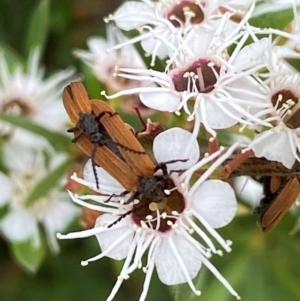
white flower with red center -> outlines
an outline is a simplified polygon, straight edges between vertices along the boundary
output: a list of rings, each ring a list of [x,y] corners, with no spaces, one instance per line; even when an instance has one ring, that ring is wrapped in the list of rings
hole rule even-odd
[[[78,215],[79,211],[73,204],[69,202],[63,192],[55,187],[42,197],[36,200],[32,203],[27,203],[29,196],[43,178],[66,159],[56,155],[55,159],[51,161],[51,166],[47,168],[44,155],[41,152],[37,153],[33,150],[26,149],[21,145],[10,145],[5,149],[7,152],[6,157],[6,161],[10,170],[9,175],[0,172],[0,184],[2,192],[0,196],[0,207],[7,206],[8,213],[0,220],[0,230],[8,241],[19,243],[22,242],[29,242],[38,249],[43,240],[40,236],[41,232],[39,228],[40,223],[44,228],[49,246],[52,252],[59,252],[59,247],[56,238],[56,232],[64,230],[74,218]]]
[[[269,160],[281,162],[286,168],[291,168],[295,162],[295,160],[300,161],[300,155],[299,157],[300,147],[300,92],[300,78],[298,74],[283,74],[279,71],[277,77],[274,73],[265,83],[265,88],[264,93],[266,101],[270,104],[270,108],[264,111],[263,114],[268,114],[264,121],[273,123],[273,127],[258,134],[256,136],[253,141],[249,144],[248,149],[252,149],[256,157],[264,157]]]
[[[124,42],[128,40],[117,27],[107,25],[107,39],[99,37],[93,37],[86,40],[90,51],[77,50],[73,53],[92,69],[96,77],[107,86],[107,88],[117,91],[134,87],[144,83],[139,83],[114,76],[117,68],[124,68],[128,67],[141,68],[145,68],[145,65],[134,46],[132,45],[128,45],[119,50],[108,51],[108,49],[113,48],[116,44]]]
[[[141,101],[148,107],[158,110],[179,113],[182,108],[189,115],[188,120],[196,119],[195,132],[199,130],[200,122],[204,125],[205,129],[215,137],[217,129],[225,129],[239,123],[245,126],[250,126],[254,124],[259,124],[270,127],[271,125],[255,116],[256,111],[266,109],[267,105],[262,94],[259,90],[260,83],[251,76],[266,66],[266,63],[259,60],[265,48],[254,47],[259,41],[243,48],[244,44],[251,32],[235,33],[224,38],[222,29],[223,25],[220,25],[213,39],[203,37],[202,33],[193,33],[193,38],[185,44],[190,50],[189,56],[183,57],[181,61],[176,60],[176,67],[166,73],[153,70],[125,69],[120,69],[118,76],[138,80],[149,80],[156,84],[156,87],[143,87],[122,91],[109,96],[102,92],[108,99],[139,92]],[[234,42],[234,38],[240,38],[233,53],[229,56],[226,49]]]
[[[230,1],[226,0],[220,1],[202,0],[204,1],[188,0],[164,0],[155,2],[148,0],[144,0],[141,2],[129,1],[124,3],[114,14],[109,16],[106,21],[114,21],[120,29],[127,31],[137,29],[140,34],[128,41],[120,44],[111,49],[118,49],[130,43],[141,42],[142,47],[147,53],[152,55],[151,65],[154,65],[156,57],[162,58],[178,52],[178,48],[182,48],[182,39],[193,30],[212,35],[217,25],[224,16],[220,11],[221,8],[225,9],[228,15],[233,15],[238,12],[234,7],[235,1]],[[242,3],[249,2],[249,1],[242,1]]]
[[[151,197],[144,198],[149,192],[146,188],[142,191],[124,193],[124,187],[101,168],[97,168],[100,189],[96,191],[107,195],[89,195],[81,196],[70,194],[74,202],[96,211],[104,212],[97,220],[94,228],[89,230],[65,235],[58,234],[59,238],[66,239],[86,237],[96,235],[102,250],[101,254],[82,262],[82,266],[106,256],[118,260],[125,259],[124,265],[116,283],[107,301],[113,299],[122,283],[136,269],[142,266],[143,256],[148,249],[148,257],[143,269],[146,275],[144,286],[140,301],[145,300],[154,268],[156,267],[160,280],[167,285],[174,285],[187,282],[196,295],[200,294],[191,280],[196,277],[202,265],[206,266],[223,284],[235,297],[240,298],[227,281],[208,260],[211,253],[222,254],[222,250],[217,250],[212,240],[213,237],[227,252],[231,251],[231,242],[223,239],[214,229],[228,225],[236,213],[236,198],[230,185],[219,180],[207,180],[210,174],[227,158],[231,155],[236,146],[231,147],[223,156],[221,150],[207,158],[197,162],[199,157],[199,149],[197,141],[191,133],[179,128],[173,128],[158,135],[154,141],[153,150],[156,161],[167,168],[168,187],[156,187],[151,193]],[[95,190],[95,179],[90,161],[84,171],[84,180],[74,175],[73,179]],[[194,172],[209,162],[214,159],[216,160],[197,182],[190,189],[189,182]],[[163,172],[159,169],[153,177],[139,179],[140,183],[147,183],[144,187],[148,186],[152,179],[160,179],[160,184],[164,183]],[[164,165],[164,163],[173,160],[187,160],[186,162],[178,162]],[[202,241],[196,240],[190,235],[195,231]],[[178,170],[185,170],[181,175]],[[157,199],[158,194],[162,197]]]
[[[53,74],[50,78],[44,79],[44,70],[39,68],[39,63],[40,55],[39,50],[34,50],[28,60],[27,69],[25,70],[19,66],[11,71],[3,55],[0,55],[0,71],[1,75],[0,82],[0,112],[3,114],[9,114],[28,118],[28,119],[52,130],[65,130],[68,119],[63,107],[61,100],[62,88],[73,79],[74,70],[70,69]],[[11,141],[21,143],[30,147],[34,146],[38,143],[44,145],[44,140],[29,132],[19,128],[15,128],[1,121],[0,126],[0,134]]]
[[[300,160],[299,154],[300,148],[300,138],[299,107],[300,107],[299,100],[300,95],[298,91],[300,87],[300,77],[294,70],[285,60],[286,57],[299,58],[300,55],[284,46],[274,46],[270,38],[264,38],[249,46],[252,53],[257,53],[256,60],[266,68],[254,75],[259,85],[257,92],[264,101],[266,105],[262,110],[258,110],[254,115],[270,125],[268,128],[259,128],[260,133],[256,135],[253,141],[248,145],[247,149],[252,149],[256,157],[266,157],[268,160],[281,162],[286,168],[291,168],[296,160]],[[241,55],[236,59],[241,65],[245,60],[245,56]]]

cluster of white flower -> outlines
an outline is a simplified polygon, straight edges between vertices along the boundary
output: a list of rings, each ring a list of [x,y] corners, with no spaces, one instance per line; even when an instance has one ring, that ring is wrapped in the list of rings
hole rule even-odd
[[[88,40],[90,51],[76,51],[77,55],[93,68],[95,74],[111,91],[101,93],[108,99],[137,94],[144,105],[155,110],[186,115],[187,123],[192,124],[192,133],[179,128],[168,129],[154,139],[153,151],[157,164],[173,161],[167,165],[169,179],[172,184],[172,189],[165,191],[168,200],[141,208],[132,200],[133,192],[124,195],[125,188],[101,168],[96,168],[101,188],[96,189],[91,162],[86,165],[83,179],[73,176],[74,180],[102,194],[80,196],[69,193],[75,203],[103,213],[97,220],[94,229],[64,235],[58,234],[58,238],[67,239],[96,235],[102,250],[101,254],[82,262],[83,265],[106,256],[119,260],[126,259],[115,286],[107,300],[113,299],[123,281],[136,269],[142,267],[143,256],[148,249],[147,261],[144,265],[145,281],[140,301],[146,298],[152,273],[155,266],[161,282],[171,285],[187,282],[196,295],[201,293],[192,282],[203,264],[222,282],[232,295],[239,297],[232,287],[208,260],[211,254],[223,254],[214,245],[212,237],[229,253],[231,242],[222,239],[214,229],[227,225],[234,217],[236,210],[236,198],[230,185],[220,180],[208,179],[211,175],[238,147],[253,151],[255,156],[282,163],[286,168],[291,168],[296,160],[300,162],[299,117],[299,73],[286,60],[298,58],[299,29],[296,10],[291,33],[272,28],[263,29],[250,25],[249,18],[262,12],[255,9],[255,1],[211,0],[144,0],[126,2],[114,13],[105,20],[110,23],[108,28],[109,46],[99,39]],[[245,141],[234,143],[226,150],[221,147],[211,154],[201,158],[197,137],[202,126],[208,134],[208,144],[217,142],[219,129],[228,129],[234,126],[241,133],[246,130],[251,133],[251,141],[245,145]],[[134,48],[133,44],[138,44],[150,59],[151,69],[147,69]],[[191,181],[193,174],[205,166],[199,179]],[[274,2],[272,11],[280,10],[285,4]],[[285,39],[285,44],[279,46],[279,39]],[[129,31],[131,39],[122,34]],[[199,239],[190,236],[194,231]],[[187,162],[173,162],[183,159]]]
[[[5,165],[0,173],[0,186],[2,190],[0,198],[0,204],[2,208],[6,206],[5,214],[0,221],[0,230],[7,240],[13,243],[29,243],[36,249],[40,248],[43,240],[39,228],[39,224],[43,225],[50,248],[56,253],[59,249],[56,239],[56,232],[64,230],[69,223],[78,215],[78,208],[68,201],[63,191],[62,186],[53,188],[36,199],[30,198],[41,181],[67,160],[67,154],[57,154],[46,139],[20,127],[16,127],[11,123],[0,121],[0,135],[2,146],[1,163]],[[48,79],[44,79],[44,71],[39,68],[40,52],[36,50],[31,53],[26,70],[20,66],[12,70],[8,64],[3,54],[0,54],[0,114],[8,115],[27,119],[49,130],[64,131],[68,122],[68,118],[60,99],[63,86],[71,80],[75,71],[70,69],[55,74]]]

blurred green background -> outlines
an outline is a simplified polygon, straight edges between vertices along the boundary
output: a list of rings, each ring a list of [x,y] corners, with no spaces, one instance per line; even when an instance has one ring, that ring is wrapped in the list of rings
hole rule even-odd
[[[300,237],[298,233],[290,236],[289,232],[297,220],[291,214],[287,214],[277,228],[269,234],[263,234],[256,224],[257,216],[253,216],[250,209],[242,205],[240,213],[230,225],[219,231],[223,237],[233,241],[233,251],[221,258],[213,257],[212,261],[220,272],[226,277],[241,296],[243,301],[300,301]],[[100,249],[94,237],[88,239],[64,241],[60,241],[61,251],[57,256],[49,254],[37,273],[33,275],[23,271],[11,258],[9,245],[0,237],[0,301],[6,301],[75,301],[79,300],[100,301],[105,300],[110,293],[122,264],[106,258],[82,268],[80,262],[99,253]],[[122,1],[82,0],[51,0],[50,5],[49,29],[41,64],[46,66],[48,73],[74,65],[82,76],[87,74],[86,68],[72,55],[72,51],[77,48],[86,49],[86,39],[92,35],[104,35],[103,17],[114,11]],[[26,39],[30,18],[34,10],[40,2],[36,0],[0,0],[0,46],[13,49],[16,55],[26,56]],[[180,294],[159,282],[155,273],[152,280],[147,300],[154,301],[182,300],[225,301],[234,299],[210,272],[203,267],[199,279],[195,280],[197,288],[202,291],[202,297],[191,296],[189,287],[183,284]],[[131,301],[138,300],[142,289],[144,274],[139,270],[133,273],[128,281],[125,281],[115,299],[117,301]],[[87,82],[89,88],[98,83],[91,76]],[[82,228],[75,222],[69,230],[75,231]],[[89,93],[97,95],[97,91],[90,88]]]

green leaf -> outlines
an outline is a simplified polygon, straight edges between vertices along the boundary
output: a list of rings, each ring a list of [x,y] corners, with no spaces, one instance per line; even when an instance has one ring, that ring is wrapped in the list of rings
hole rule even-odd
[[[234,289],[243,297],[243,291],[238,290],[239,285],[240,286],[243,279],[242,275],[246,274],[247,275],[245,271],[248,271],[250,276],[249,267],[251,267],[249,259],[249,255],[246,251],[233,256],[227,256],[233,254],[224,254],[224,258],[214,258],[219,262],[215,263],[212,259],[214,265]],[[229,292],[215,276],[211,272],[206,269],[206,280],[204,283],[203,278],[199,277],[196,286],[202,288],[203,288],[203,296],[205,300],[214,300],[223,301],[232,300],[232,296]],[[224,267],[224,260],[226,264],[225,263],[226,267]],[[221,266],[223,263],[223,269]]]
[[[25,63],[23,58],[10,46],[3,41],[0,41],[0,53],[3,54],[7,65],[11,73],[17,66],[24,66]]]
[[[299,72],[300,70],[300,60],[298,59],[296,59],[286,58],[287,63],[288,63],[293,67]]]
[[[13,243],[11,249],[14,257],[19,264],[28,271],[32,273],[35,273],[38,269],[41,264],[41,263],[45,256],[45,248],[43,244],[38,245],[40,246],[35,246],[32,241],[27,241],[25,242]]]
[[[300,219],[299,216],[295,223],[292,229],[289,234],[291,235],[295,235],[299,233],[300,229]]]
[[[31,193],[30,193],[25,201],[25,205],[30,205],[37,201],[42,197],[46,195],[51,189],[57,185],[64,174],[65,174],[72,164],[72,162],[68,159],[55,169],[51,172],[39,182],[37,184]]]
[[[25,42],[25,53],[28,57],[32,49],[38,47],[41,49],[41,54],[45,44],[50,25],[49,18],[50,14],[49,11],[50,7],[49,4],[49,0],[41,0],[39,4],[35,10],[30,20],[29,25],[27,32],[27,36]]]
[[[257,27],[264,28],[268,28],[279,29],[283,30],[293,19],[293,13],[292,9],[285,9],[287,10],[282,10],[265,14],[260,16],[251,18],[249,21],[250,24]]]
[[[174,301],[183,301],[181,300],[190,301],[193,297],[192,295],[193,293],[190,288],[188,284],[184,283],[184,284],[177,285],[172,287],[171,291],[173,291],[174,299]],[[196,298],[198,297],[199,298],[197,295]]]
[[[6,174],[8,174],[9,170],[4,159],[4,153],[3,148],[4,150],[4,141],[2,137],[1,136],[0,134],[0,171]]]
[[[6,204],[1,207],[0,208],[0,221],[9,211],[9,206],[10,205]]]
[[[7,122],[13,125],[24,129],[41,136],[48,140],[53,147],[56,151],[68,151],[70,144],[70,139],[65,135],[58,132],[52,131],[26,118],[18,116],[13,116],[2,114],[0,114],[0,120],[6,121]]]

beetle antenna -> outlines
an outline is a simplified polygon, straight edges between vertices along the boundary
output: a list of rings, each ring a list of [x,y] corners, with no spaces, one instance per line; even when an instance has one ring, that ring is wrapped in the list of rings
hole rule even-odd
[[[92,152],[91,157],[92,167],[95,179],[96,184],[96,188],[99,189],[99,182],[97,173],[96,168],[96,164],[94,159],[95,157],[96,152],[98,145],[96,144],[94,144],[94,148]]]

